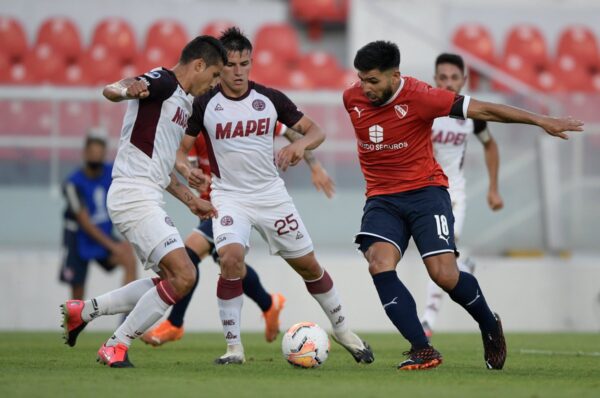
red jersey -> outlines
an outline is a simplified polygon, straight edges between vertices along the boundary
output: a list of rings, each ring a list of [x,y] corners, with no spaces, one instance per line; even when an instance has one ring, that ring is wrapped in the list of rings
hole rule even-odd
[[[198,134],[195,142],[188,155],[189,162],[196,162],[198,166],[197,167],[201,169],[205,175],[211,176],[211,169],[205,140],[203,134]],[[276,136],[284,134],[287,128],[284,124],[278,122],[275,129],[274,135]],[[210,187],[201,193],[201,198],[210,201]]]
[[[448,181],[442,169],[434,158],[431,137],[432,123],[435,118],[446,116],[465,118],[469,99],[447,90],[434,88],[423,82],[411,77],[403,77],[399,88],[389,101],[380,106],[374,106],[363,93],[360,83],[355,84],[344,92],[343,97],[344,104],[355,130],[359,159],[367,185],[367,197],[384,194],[390,194],[413,190],[429,186],[448,186]]]

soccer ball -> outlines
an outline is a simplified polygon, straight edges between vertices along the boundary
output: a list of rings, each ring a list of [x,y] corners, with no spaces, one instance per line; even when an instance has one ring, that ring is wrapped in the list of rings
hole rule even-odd
[[[282,350],[284,358],[291,364],[298,367],[307,368],[315,368],[320,366],[325,362],[328,357],[330,346],[330,342],[327,333],[320,327],[316,324],[311,322],[301,322],[290,327],[283,337],[282,342]]]

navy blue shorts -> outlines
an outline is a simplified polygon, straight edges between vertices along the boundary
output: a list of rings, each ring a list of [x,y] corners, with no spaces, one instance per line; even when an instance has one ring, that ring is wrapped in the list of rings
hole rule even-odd
[[[63,236],[63,259],[59,277],[60,281],[70,284],[71,286],[84,285],[86,279],[89,263],[91,260],[97,262],[104,270],[109,271],[115,270],[115,265],[110,263],[109,258],[102,258],[90,260],[82,258],[79,254],[77,243],[77,232],[65,230]]]
[[[213,219],[209,218],[210,219],[202,220],[198,226],[195,230],[197,232],[204,236],[210,244],[210,253],[213,258],[215,262],[219,263],[219,258],[214,244],[213,233],[212,223]]]
[[[395,194],[379,195],[368,198],[364,207],[360,233],[355,236],[355,241],[363,253],[367,251],[371,244],[380,241],[391,243],[404,255],[411,235],[422,257],[423,258],[448,252],[457,254],[454,238],[454,220],[449,193],[445,187],[431,186],[420,189]]]

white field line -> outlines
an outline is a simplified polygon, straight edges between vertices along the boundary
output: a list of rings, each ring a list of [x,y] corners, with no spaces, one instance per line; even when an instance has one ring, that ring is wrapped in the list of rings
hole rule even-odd
[[[553,355],[562,356],[583,356],[600,357],[600,352],[595,352],[573,351],[555,351],[549,350],[527,349],[520,349],[519,352],[520,354],[531,355],[542,355],[555,356]]]

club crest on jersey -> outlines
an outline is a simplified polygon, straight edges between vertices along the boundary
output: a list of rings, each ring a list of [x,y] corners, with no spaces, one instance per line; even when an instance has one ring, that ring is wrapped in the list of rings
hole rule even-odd
[[[252,106],[256,111],[260,111],[264,110],[266,106],[264,101],[260,99],[257,99],[252,102]]]
[[[380,125],[374,125],[369,127],[369,138],[371,142],[375,143],[379,143],[383,141],[383,129]]]
[[[397,116],[401,119],[403,119],[407,114],[408,110],[408,106],[404,104],[400,105],[395,105],[394,108],[395,111]]]
[[[220,222],[222,226],[229,226],[233,225],[234,221],[232,217],[227,215],[223,217],[222,218]]]

